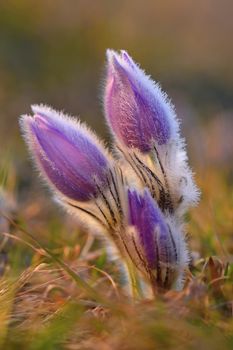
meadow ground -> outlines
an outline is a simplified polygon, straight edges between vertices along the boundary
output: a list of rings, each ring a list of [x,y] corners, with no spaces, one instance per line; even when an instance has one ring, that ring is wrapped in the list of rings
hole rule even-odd
[[[4,189],[1,195],[1,212],[5,217],[1,216],[1,247],[0,312],[0,345],[2,349],[153,349],[232,349],[233,343],[232,294],[233,270],[232,210],[233,198],[231,172],[212,168],[197,171],[197,180],[202,192],[201,203],[188,214],[187,221],[190,238],[189,242],[193,252],[193,259],[184,290],[180,292],[171,291],[152,300],[133,300],[127,297],[121,285],[117,264],[108,260],[104,246],[101,242],[79,229],[74,220],[67,216],[48,200],[48,194],[42,191],[35,199],[32,194],[33,190],[22,191],[21,198],[15,199],[18,180],[13,168],[4,164],[1,171],[1,179]]]

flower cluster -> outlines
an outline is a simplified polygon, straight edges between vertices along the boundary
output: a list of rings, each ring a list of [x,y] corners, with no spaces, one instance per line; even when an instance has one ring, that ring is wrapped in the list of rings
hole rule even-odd
[[[32,106],[33,116],[21,116],[20,125],[30,152],[41,174],[55,194],[56,199],[71,212],[77,214],[78,218],[93,232],[102,233],[112,250],[128,268],[129,274],[141,286],[150,286],[155,293],[163,292],[172,288],[178,289],[182,287],[189,261],[189,254],[186,242],[183,216],[187,209],[198,201],[198,191],[193,181],[192,173],[188,165],[184,142],[179,133],[179,126],[174,109],[165,93],[140,68],[124,50],[119,53],[108,49],[104,100],[105,116],[113,137],[113,146],[115,151],[111,154],[104,145],[83,123],[43,105]]]

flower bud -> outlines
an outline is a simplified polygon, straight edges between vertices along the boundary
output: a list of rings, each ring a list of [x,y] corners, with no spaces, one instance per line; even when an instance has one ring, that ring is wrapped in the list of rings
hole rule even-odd
[[[180,247],[177,246],[177,243],[169,227],[163,214],[147,190],[144,191],[143,195],[138,194],[134,189],[134,191],[128,190],[129,212],[129,223],[136,228],[137,236],[138,234],[138,246],[137,251],[142,253],[139,259],[144,261],[144,268],[150,280],[157,288],[168,289],[174,285],[178,277],[179,261]]]
[[[51,185],[63,195],[73,200],[80,201],[86,201],[96,195],[97,191],[97,185],[102,186],[106,183],[106,174],[108,170],[108,163],[107,156],[104,149],[97,140],[97,138],[83,125],[73,119],[46,107],[34,106],[33,108],[34,116],[23,116],[21,119],[21,128],[25,136],[25,139],[32,154],[35,158],[37,165]]]
[[[170,139],[176,135],[178,126],[173,108],[168,100],[166,94],[161,91],[160,87],[156,84],[145,74],[124,50],[119,54],[111,50],[107,50],[107,73],[104,102],[106,118],[113,133],[119,141],[128,147],[138,149],[143,153],[148,152],[152,149],[154,144],[162,145],[167,143]]]

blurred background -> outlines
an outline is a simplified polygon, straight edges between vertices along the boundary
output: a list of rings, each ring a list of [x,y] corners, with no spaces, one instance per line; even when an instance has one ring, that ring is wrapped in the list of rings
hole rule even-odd
[[[130,0],[122,1],[102,0],[98,1],[88,0],[42,0],[38,1],[26,0],[0,0],[0,148],[5,152],[8,148],[15,157],[15,161],[22,163],[26,157],[25,147],[19,134],[18,123],[19,114],[30,113],[30,105],[34,103],[44,103],[78,116],[92,126],[103,137],[108,138],[102,111],[101,98],[106,48],[126,49],[133,57],[153,78],[161,83],[163,89],[167,91],[176,107],[179,117],[183,120],[182,128],[187,140],[193,161],[202,164],[211,163],[225,165],[232,161],[233,91],[233,47],[232,43],[233,25],[233,2],[229,0],[205,0],[153,1]]]
[[[228,180],[232,185],[233,136],[233,47],[232,43],[233,25],[233,2],[229,0],[181,0],[177,1],[151,0],[130,0],[122,1],[102,0],[98,1],[90,0],[42,0],[38,1],[26,0],[0,0],[0,159],[4,167],[4,159],[8,158],[16,171],[18,187],[27,191],[31,185],[36,186],[36,191],[41,191],[35,172],[32,172],[26,148],[19,131],[18,118],[21,114],[30,113],[30,105],[36,103],[45,103],[70,114],[78,116],[96,130],[99,135],[109,141],[108,133],[104,120],[101,102],[106,48],[125,49],[155,80],[160,82],[163,89],[168,93],[176,107],[178,115],[182,122],[182,135],[186,138],[191,163],[199,178],[206,177],[206,169],[213,168],[215,172],[226,171]]]

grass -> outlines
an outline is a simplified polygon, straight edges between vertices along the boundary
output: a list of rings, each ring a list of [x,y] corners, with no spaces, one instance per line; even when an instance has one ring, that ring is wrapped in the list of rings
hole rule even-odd
[[[213,169],[200,170],[198,182],[202,192],[202,199],[200,205],[191,211],[187,218],[190,235],[190,245],[193,251],[193,260],[184,290],[180,292],[171,291],[152,300],[131,299],[126,296],[116,263],[109,261],[102,243],[77,227],[76,223],[65,215],[49,201],[46,193],[33,194],[33,190],[29,189],[27,195],[19,195],[16,203],[12,198],[19,190],[19,182],[13,168],[4,164],[0,176],[4,191],[1,195],[1,211],[5,216],[1,216],[0,259],[0,349],[71,349],[115,350],[154,349],[233,349],[232,289],[233,275],[233,258],[232,219],[233,193],[230,179],[226,172]]]

